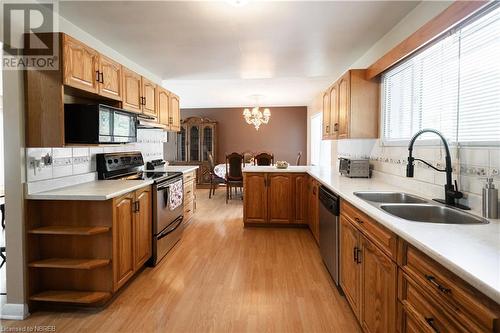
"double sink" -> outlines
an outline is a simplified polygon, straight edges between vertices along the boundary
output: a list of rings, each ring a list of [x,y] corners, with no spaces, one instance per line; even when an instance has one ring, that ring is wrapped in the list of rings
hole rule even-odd
[[[417,222],[448,224],[488,224],[490,221],[462,211],[461,210],[427,200],[414,195],[400,192],[385,192],[363,191],[353,192],[358,197],[368,202],[378,208],[394,216],[407,220]]]

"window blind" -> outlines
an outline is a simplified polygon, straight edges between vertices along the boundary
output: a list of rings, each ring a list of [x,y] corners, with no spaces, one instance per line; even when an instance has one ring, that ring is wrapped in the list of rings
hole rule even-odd
[[[388,71],[382,75],[383,95],[383,141],[388,143],[405,141],[411,138],[414,133],[423,128],[433,128],[442,132],[449,141],[474,144],[500,144],[500,7],[496,5],[486,12]],[[422,137],[430,139],[435,137],[430,134]]]

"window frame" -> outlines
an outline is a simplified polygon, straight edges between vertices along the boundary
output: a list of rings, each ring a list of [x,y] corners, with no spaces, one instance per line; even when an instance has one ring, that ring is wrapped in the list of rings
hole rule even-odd
[[[382,73],[380,75],[381,80],[380,89],[380,102],[379,106],[381,111],[379,120],[380,122],[380,145],[388,147],[403,147],[408,145],[411,139],[389,139],[385,137],[386,116],[386,102],[385,98],[386,94],[386,86],[383,81],[383,75],[414,57],[453,34],[456,33],[464,27],[490,12],[500,8],[500,2],[496,2],[480,10],[476,13],[456,26],[444,32],[439,36],[416,51],[406,57],[393,65]],[[461,142],[457,140],[448,140],[449,147],[500,147],[500,141],[467,141]],[[420,138],[415,143],[416,146],[438,146],[442,143],[440,139],[424,139]]]

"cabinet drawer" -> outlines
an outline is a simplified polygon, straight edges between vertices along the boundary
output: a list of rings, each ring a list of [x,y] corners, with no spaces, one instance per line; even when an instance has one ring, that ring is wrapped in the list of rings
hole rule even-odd
[[[471,331],[482,331],[491,332],[499,329],[500,307],[449,271],[439,264],[412,246],[405,242],[402,247],[402,253],[403,253],[401,266],[406,273],[420,285],[424,287],[438,302],[448,309],[459,322]]]
[[[190,181],[195,179],[196,177],[195,171],[191,171],[193,172],[185,173],[183,177],[184,177],[184,183],[186,183]]]
[[[195,195],[195,184],[194,180],[190,180],[192,181],[186,182],[184,184],[184,200],[187,201],[191,201],[194,199]]]
[[[377,245],[388,255],[393,259],[396,260],[397,246],[397,236],[386,228],[344,200],[341,200],[341,213],[353,222],[363,234]]]
[[[433,301],[431,297],[427,296],[425,292],[404,273],[400,269],[399,274],[399,300],[402,306],[400,307],[401,325],[400,330],[402,333],[407,332],[438,332],[442,333],[453,332],[469,332],[465,328],[445,313],[439,305]]]
[[[194,201],[189,201],[191,202],[185,202],[184,205],[184,213],[183,211],[184,218],[184,222],[188,222],[190,220],[194,213],[194,205],[195,205]]]

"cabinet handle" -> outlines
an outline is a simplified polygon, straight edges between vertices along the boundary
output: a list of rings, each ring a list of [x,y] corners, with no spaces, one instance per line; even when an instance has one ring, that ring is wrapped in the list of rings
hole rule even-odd
[[[339,125],[340,124],[336,123],[334,125],[334,130],[336,133],[339,129]]]
[[[362,262],[361,257],[362,251],[358,248],[357,247],[356,259],[356,263],[359,264]]]
[[[326,128],[326,133],[329,133],[329,125],[327,125]]]
[[[355,220],[357,223],[362,224],[364,223],[362,220],[356,217]]]
[[[353,250],[353,260],[356,264],[358,260],[357,255],[357,251],[358,251],[357,247],[354,247]]]
[[[316,195],[316,189],[317,189],[314,185],[313,190],[313,195]]]
[[[99,75],[100,79],[100,83],[104,84],[103,72],[100,72]]]
[[[100,80],[100,74],[99,70],[96,70],[96,80],[99,84]]]
[[[434,332],[438,333],[440,332],[438,328],[435,325],[435,319],[431,317],[425,317],[425,320],[429,326],[433,329]]]
[[[443,286],[437,282],[435,277],[431,275],[425,275],[425,278],[432,284],[441,292],[445,294],[447,294],[451,293],[451,289],[447,288]]]

